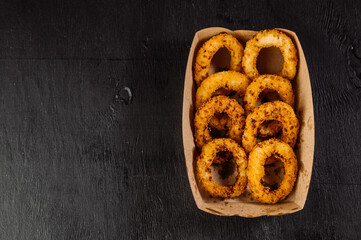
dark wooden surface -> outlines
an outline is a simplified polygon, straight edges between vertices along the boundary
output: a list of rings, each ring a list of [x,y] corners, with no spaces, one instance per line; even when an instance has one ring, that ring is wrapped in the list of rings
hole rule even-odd
[[[0,239],[240,239],[358,239],[361,234],[361,46],[361,5],[358,0],[333,2],[327,1],[214,1],[173,2],[162,1],[113,1],[57,1],[0,1]],[[261,29],[279,27],[290,29],[298,34],[308,63],[313,93],[316,128],[316,142],[313,174],[307,202],[303,210],[291,215],[250,219],[235,217],[220,217],[201,212],[195,205],[187,178],[182,145],[181,114],[184,76],[189,47],[196,30],[211,26],[221,26],[233,29]],[[133,98],[129,101],[125,87],[131,90]]]

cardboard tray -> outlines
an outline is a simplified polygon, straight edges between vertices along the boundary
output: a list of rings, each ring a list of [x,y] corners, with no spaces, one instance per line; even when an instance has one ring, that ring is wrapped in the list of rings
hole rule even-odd
[[[195,145],[193,135],[193,122],[195,110],[194,109],[196,86],[193,80],[193,65],[198,50],[206,40],[219,33],[224,32],[231,34],[237,38],[243,45],[257,33],[256,31],[242,30],[232,31],[224,28],[216,27],[199,30],[195,35],[191,46],[186,70],[184,88],[182,125],[183,131],[183,140],[185,159],[188,176],[194,199],[199,209],[212,214],[224,216],[239,216],[252,218],[266,215],[271,216],[289,214],[303,209],[306,200],[311,178],[313,162],[314,146],[314,119],[312,95],[309,75],[306,60],[299,40],[294,32],[284,29],[278,29],[287,33],[292,39],[298,50],[298,55],[299,59],[297,76],[292,81],[295,97],[295,110],[300,122],[300,130],[298,139],[294,149],[298,160],[298,166],[299,170],[297,179],[293,190],[285,200],[273,205],[261,203],[253,199],[249,189],[239,197],[230,199],[213,198],[206,192],[201,187],[196,177],[195,164],[198,151]],[[258,62],[259,67],[266,71],[274,71],[277,66],[282,60],[282,56],[271,48],[264,54],[260,55]],[[226,68],[229,63],[229,53],[222,48],[214,57],[212,61],[210,73],[216,72],[217,70]],[[267,60],[272,58],[272,62]]]

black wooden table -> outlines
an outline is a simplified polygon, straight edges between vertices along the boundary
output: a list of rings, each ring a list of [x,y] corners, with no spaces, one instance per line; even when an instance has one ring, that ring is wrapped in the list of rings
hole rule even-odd
[[[360,1],[280,1],[198,1],[189,2],[151,1],[68,1],[19,1],[0,1],[0,233],[0,239],[241,239],[358,239],[361,234],[361,8]],[[181,116],[184,74],[190,44],[196,31],[211,26],[220,26],[232,29],[261,29],[279,27],[296,31],[301,42],[308,62],[313,94],[316,129],[316,142],[313,174],[307,201],[304,210],[290,215],[249,219],[237,217],[221,217],[208,214],[197,209],[190,190],[184,160],[181,130]]]

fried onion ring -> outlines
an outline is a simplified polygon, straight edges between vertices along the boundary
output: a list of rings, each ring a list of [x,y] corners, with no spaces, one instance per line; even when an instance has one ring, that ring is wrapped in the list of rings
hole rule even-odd
[[[235,197],[241,195],[245,191],[247,184],[246,170],[247,166],[247,157],[245,152],[234,140],[227,138],[217,138],[203,146],[201,153],[197,159],[197,176],[203,188],[208,192],[214,197],[219,197],[228,198]],[[235,161],[237,165],[237,173],[236,181],[233,185],[227,186],[220,186],[212,179],[210,167],[216,154],[221,151],[228,151],[232,153]]]
[[[246,114],[250,114],[256,108],[257,100],[261,92],[265,90],[273,90],[277,91],[281,101],[285,102],[293,107],[294,105],[294,93],[292,89],[292,85],[289,80],[279,76],[275,75],[265,74],[267,75],[261,75],[253,80],[251,84],[247,88],[244,98],[244,105],[246,112]],[[261,124],[258,130],[258,135],[261,137],[268,137],[275,136],[282,128],[282,124],[276,121],[272,121]]]
[[[222,71],[224,72],[219,72],[211,75],[203,81],[197,90],[196,95],[196,110],[200,107],[210,98],[211,98],[214,93],[217,89],[223,88],[229,90],[236,91],[239,95],[243,96],[246,92],[247,87],[251,83],[247,76],[241,73],[233,71]]]
[[[277,139],[273,138],[273,139],[258,143],[249,154],[249,158],[247,170],[248,184],[253,197],[261,202],[266,203],[272,204],[284,199],[292,191],[294,184],[296,180],[298,168],[297,167],[297,159],[293,150],[289,145]],[[284,177],[280,185],[276,190],[272,190],[268,187],[266,187],[262,184],[263,180],[262,178],[265,176],[265,171],[264,167],[266,159],[272,156],[273,154],[284,163],[284,168],[285,172]]]
[[[267,29],[259,32],[250,40],[246,43],[246,45],[242,62],[242,66],[243,70],[248,77],[252,79],[256,78],[259,74],[257,67],[257,58],[262,48],[276,47],[280,49],[284,59],[282,69],[277,75],[284,77],[291,80],[295,77],[297,70],[297,65],[298,61],[297,50],[291,38],[285,34],[285,33],[275,29]]]
[[[262,122],[269,120],[276,120],[282,122],[282,133],[281,140],[286,143],[293,147],[295,145],[299,128],[299,122],[295,113],[292,107],[284,102],[278,101],[271,102],[267,102],[256,108],[254,112],[248,115],[246,120],[246,124],[242,140],[243,146],[247,153],[251,152],[253,148],[256,144],[257,138],[257,130]]]
[[[229,117],[231,122],[228,133],[227,132],[228,137],[233,139],[240,144],[242,140],[241,136],[243,132],[243,128],[245,123],[245,114],[244,110],[240,104],[235,100],[225,96],[220,95],[210,99],[203,105],[199,108],[195,115],[194,124],[194,129],[195,141],[196,145],[200,148],[206,143],[211,141],[210,130],[208,126],[211,119],[216,112],[221,113],[226,113]]]
[[[203,80],[207,78],[209,74],[210,64],[212,59],[214,55],[220,48],[225,47],[229,50],[231,54],[230,65],[229,70],[240,72],[242,68],[241,64],[243,53],[243,46],[236,38],[229,34],[224,33],[212,37],[212,38],[205,42],[198,52],[196,58],[194,65],[194,79],[198,87]]]
[[[257,100],[261,92],[266,89],[273,90],[277,91],[279,95],[280,100],[288,104],[292,107],[294,106],[294,93],[292,89],[292,85],[290,81],[280,76],[267,74],[268,75],[262,75],[256,78],[251,82],[247,88],[244,98],[244,104],[245,110],[247,115],[253,112],[256,107]]]

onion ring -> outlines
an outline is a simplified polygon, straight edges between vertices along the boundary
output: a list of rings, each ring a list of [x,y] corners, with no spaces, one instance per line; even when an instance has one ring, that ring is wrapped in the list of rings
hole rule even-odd
[[[261,92],[266,89],[275,90],[279,93],[280,101],[282,101],[292,106],[293,108],[294,104],[294,93],[292,89],[292,85],[290,81],[282,77],[276,75],[272,75],[266,74],[268,75],[262,75],[254,79],[249,85],[246,91],[244,98],[244,104],[245,110],[247,115],[253,112],[256,107],[257,100]]]
[[[247,153],[251,152],[253,148],[256,144],[257,136],[257,130],[262,122],[269,120],[276,120],[282,122],[282,133],[281,140],[286,143],[293,147],[295,145],[299,128],[299,122],[295,113],[292,107],[284,102],[278,101],[271,102],[267,102],[256,108],[254,112],[248,115],[246,120],[246,124],[242,140],[243,146]]]
[[[269,29],[258,32],[251,40],[246,43],[246,45],[244,52],[244,56],[242,62],[242,67],[244,72],[249,78],[253,79],[259,75],[257,68],[257,58],[262,48],[275,47],[279,48],[283,56],[284,60],[282,69],[277,75],[284,77],[291,80],[295,77],[297,70],[298,57],[297,56],[297,50],[290,37],[285,33],[275,29]]]
[[[211,98],[213,93],[218,89],[223,88],[229,90],[236,91],[238,94],[243,96],[246,92],[247,87],[251,83],[247,76],[241,73],[233,71],[222,71],[224,72],[219,72],[211,75],[203,81],[197,90],[196,95],[196,110],[200,107],[210,98]]]
[[[210,64],[212,59],[214,55],[220,48],[225,47],[229,50],[231,54],[230,65],[229,70],[240,72],[242,68],[241,62],[243,55],[243,46],[236,38],[229,34],[224,33],[212,37],[212,38],[205,42],[198,52],[196,58],[194,65],[194,79],[198,87],[203,80],[207,78],[209,74]]]
[[[273,139],[258,143],[249,154],[249,158],[247,170],[248,184],[253,197],[261,202],[266,203],[272,204],[284,199],[292,190],[296,180],[298,168],[297,167],[297,159],[293,150],[289,145],[277,139],[273,138]],[[262,183],[262,179],[265,175],[265,171],[264,167],[266,159],[272,156],[273,154],[284,163],[284,167],[285,171],[284,177],[280,185],[276,190],[272,190],[268,187],[265,187]]]
[[[227,138],[217,138],[203,146],[201,153],[197,159],[197,176],[203,188],[208,192],[214,197],[219,197],[228,198],[235,197],[241,195],[245,191],[247,184],[246,170],[247,166],[247,157],[245,152],[234,140]],[[230,186],[220,186],[212,179],[210,167],[218,151],[228,151],[233,153],[233,158],[237,165],[236,169],[238,174],[236,178],[236,182]]]
[[[194,124],[194,135],[196,145],[200,148],[206,143],[211,141],[210,131],[208,126],[211,119],[217,111],[219,113],[225,112],[229,117],[231,122],[228,133],[227,132],[228,137],[233,139],[240,144],[242,140],[241,135],[242,135],[245,122],[245,114],[244,110],[240,104],[234,99],[224,96],[219,95],[210,99],[203,105],[199,108],[195,115]]]
[[[247,115],[254,111],[255,107],[256,109],[257,100],[261,92],[265,90],[277,90],[280,100],[294,107],[294,93],[292,89],[292,85],[289,80],[279,76],[275,75],[265,74],[267,75],[261,75],[253,80],[251,84],[247,88],[244,98],[244,105]],[[272,121],[265,123],[261,124],[258,130],[258,135],[261,137],[266,137],[275,136],[282,128],[282,124],[276,121]]]

